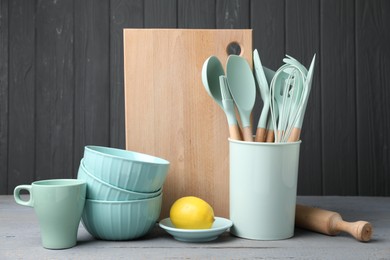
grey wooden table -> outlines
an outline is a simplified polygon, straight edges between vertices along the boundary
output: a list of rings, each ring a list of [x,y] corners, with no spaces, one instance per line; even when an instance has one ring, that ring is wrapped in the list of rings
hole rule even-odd
[[[177,241],[157,226],[150,234],[140,240],[117,242],[95,240],[80,224],[77,246],[64,250],[48,250],[41,247],[39,228],[36,217],[32,208],[20,206],[15,203],[12,196],[2,195],[0,199],[0,259],[165,259],[201,259],[205,258],[220,259],[283,259],[287,258],[306,259],[390,259],[390,197],[298,197],[299,203],[320,207],[339,212],[346,221],[365,220],[371,222],[374,228],[373,239],[367,243],[358,242],[347,234],[342,234],[332,237],[296,228],[294,237],[290,239],[277,241],[259,241],[243,239],[231,236],[227,231],[215,241],[206,243],[186,243]]]

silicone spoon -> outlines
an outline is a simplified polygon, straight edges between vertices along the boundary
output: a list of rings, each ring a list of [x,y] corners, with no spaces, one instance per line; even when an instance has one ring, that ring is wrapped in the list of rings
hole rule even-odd
[[[225,114],[226,115],[229,127],[230,138],[234,140],[241,140],[241,137],[237,121],[236,119],[234,102],[230,93],[228,86],[228,82],[226,76],[220,76],[219,78],[220,82],[220,86],[222,98],[222,102]]]
[[[215,101],[219,106],[223,109],[222,99],[219,80],[219,76],[224,75],[225,75],[223,67],[221,63],[217,57],[215,56],[210,56],[204,63],[202,69],[202,82],[207,92]]]
[[[229,55],[227,62],[227,76],[230,92],[237,107],[240,117],[242,125],[242,129],[243,137],[244,141],[253,141],[253,136],[250,121],[250,116],[255,102],[256,92],[256,87],[252,71],[248,63],[245,59],[240,56],[234,55]]]

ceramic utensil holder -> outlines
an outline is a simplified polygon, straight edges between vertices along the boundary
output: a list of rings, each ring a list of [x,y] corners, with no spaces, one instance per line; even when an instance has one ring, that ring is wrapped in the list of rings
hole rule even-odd
[[[251,142],[238,141],[229,139],[230,159],[230,218],[233,222],[233,226],[230,231],[233,235],[244,238],[259,240],[277,240],[291,238],[294,234],[294,227],[297,183],[299,159],[299,151],[301,141],[286,143],[273,143]]]

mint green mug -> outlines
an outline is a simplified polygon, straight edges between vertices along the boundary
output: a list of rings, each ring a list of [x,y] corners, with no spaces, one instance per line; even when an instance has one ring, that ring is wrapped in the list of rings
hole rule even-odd
[[[53,179],[49,180],[34,181],[31,185],[19,185],[14,190],[14,196],[16,203],[25,206],[33,207],[39,221],[41,233],[42,244],[44,248],[53,249],[63,249],[75,246],[77,242],[77,233],[82,213],[84,208],[86,192],[86,183],[84,180],[72,179]],[[30,195],[29,200],[22,200],[20,194],[22,190],[28,191]]]

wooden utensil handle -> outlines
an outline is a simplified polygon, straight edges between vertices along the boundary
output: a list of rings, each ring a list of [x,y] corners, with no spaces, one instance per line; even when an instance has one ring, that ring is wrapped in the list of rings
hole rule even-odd
[[[240,130],[237,124],[233,125],[230,125],[229,128],[230,138],[234,140],[242,140],[242,139],[241,135]]]
[[[264,128],[257,128],[255,139],[256,142],[264,142],[266,138],[266,129]]]
[[[300,137],[301,129],[299,128],[293,128],[293,129],[288,139],[288,142],[293,142],[298,141]]]
[[[329,235],[336,235],[341,232],[346,232],[350,234],[358,240],[366,242],[370,240],[372,235],[372,227],[370,223],[365,221],[359,221],[351,223],[343,220],[339,213],[317,208],[314,208],[297,204],[296,207],[295,226],[303,228],[310,230]]]
[[[268,130],[266,138],[266,142],[274,142],[274,131],[272,130]]]
[[[248,141],[253,142],[253,136],[252,131],[250,126],[246,127],[245,126],[242,130],[243,136],[244,141]]]

